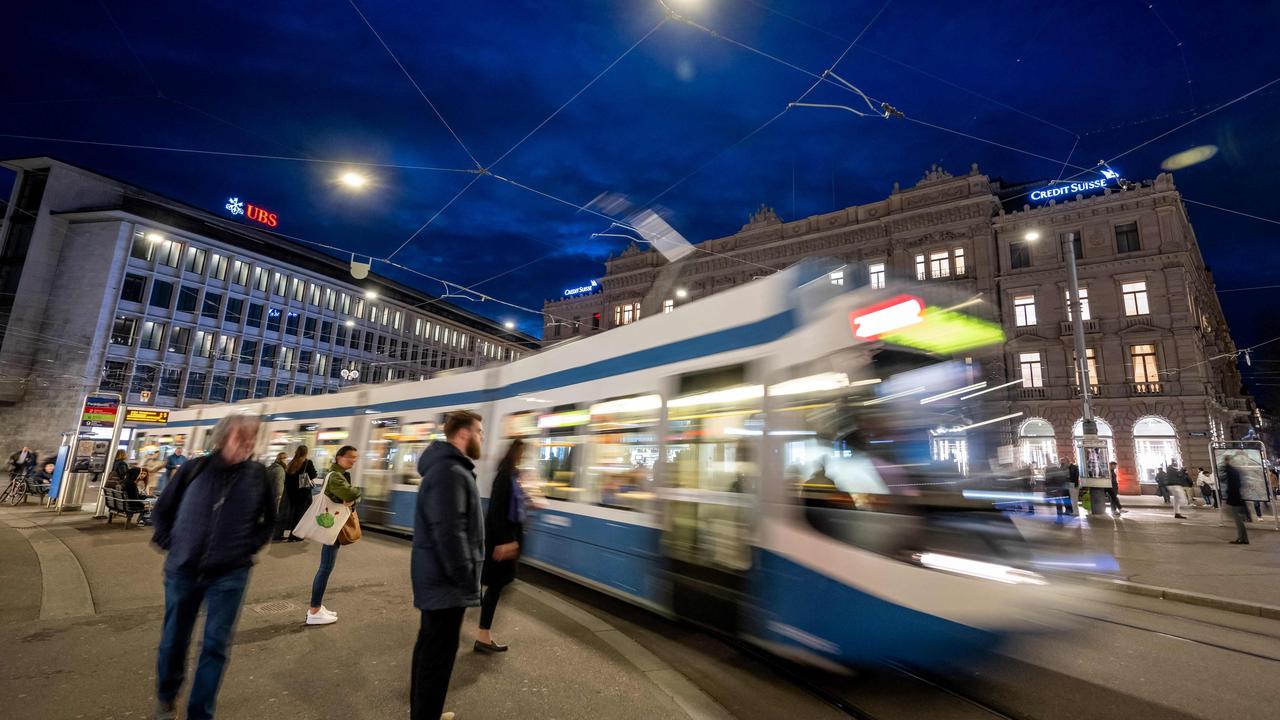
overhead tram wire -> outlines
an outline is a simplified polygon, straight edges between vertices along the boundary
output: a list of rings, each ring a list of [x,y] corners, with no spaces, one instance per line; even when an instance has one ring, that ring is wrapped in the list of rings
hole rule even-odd
[[[388,255],[384,262],[388,262],[411,242],[428,227],[483,176],[482,174],[476,174],[426,221],[422,224],[392,252]]]
[[[467,146],[461,139],[393,51],[373,26],[354,0],[349,0],[350,5],[411,84],[452,136],[456,142],[472,162],[477,170],[484,170],[482,166]]]

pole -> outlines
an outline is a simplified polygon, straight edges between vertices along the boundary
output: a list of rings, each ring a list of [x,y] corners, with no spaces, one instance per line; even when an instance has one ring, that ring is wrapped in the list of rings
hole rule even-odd
[[[1068,269],[1068,286],[1075,354],[1075,364],[1080,382],[1082,405],[1082,439],[1081,448],[1077,455],[1077,465],[1083,471],[1088,471],[1087,453],[1092,441],[1097,439],[1097,427],[1093,413],[1091,393],[1091,382],[1086,352],[1080,298],[1077,265],[1074,251],[1075,232],[1068,232],[1063,237],[1062,249]],[[1098,488],[1090,487],[1091,515],[1104,515],[1105,493]]]

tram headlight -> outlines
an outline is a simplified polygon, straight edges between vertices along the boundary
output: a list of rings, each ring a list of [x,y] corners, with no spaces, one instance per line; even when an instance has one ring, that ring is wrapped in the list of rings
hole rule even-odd
[[[975,560],[934,552],[921,552],[911,556],[914,561],[926,568],[1014,585],[1046,585],[1047,581],[1039,574],[996,563]]]

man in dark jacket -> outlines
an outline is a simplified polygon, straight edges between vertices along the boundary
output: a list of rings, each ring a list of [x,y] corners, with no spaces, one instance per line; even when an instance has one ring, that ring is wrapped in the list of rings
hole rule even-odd
[[[165,603],[164,620],[157,660],[157,720],[175,718],[175,702],[185,674],[185,662],[191,636],[201,605],[207,605],[204,634],[197,670],[191,686],[186,717],[192,720],[213,718],[218,688],[228,659],[229,646],[255,554],[268,542],[275,514],[271,488],[262,465],[251,460],[260,422],[255,416],[235,415],[225,417],[213,430],[213,453],[182,465],[152,511],[153,542],[167,554],[164,569]]]
[[[1228,455],[1220,469],[1226,481],[1226,491],[1225,502],[1234,520],[1237,531],[1237,539],[1230,541],[1232,544],[1250,544],[1245,523],[1248,511],[1242,496],[1242,477],[1239,469],[1235,466],[1233,457]]]
[[[411,720],[436,720],[440,719],[459,642],[460,630],[465,608],[480,605],[480,574],[483,558],[483,523],[473,465],[480,458],[483,429],[480,416],[467,410],[450,413],[444,425],[445,441],[432,443],[419,459],[418,470],[422,478],[416,501],[411,567],[415,607],[421,611],[420,631],[413,651],[411,678]]]

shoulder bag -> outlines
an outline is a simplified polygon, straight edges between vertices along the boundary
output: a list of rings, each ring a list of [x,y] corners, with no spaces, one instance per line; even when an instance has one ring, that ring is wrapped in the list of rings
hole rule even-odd
[[[336,543],[340,532],[353,514],[351,510],[344,503],[332,501],[325,492],[332,471],[326,477],[320,493],[314,497],[310,506],[292,531],[292,535],[303,539],[312,540],[325,545],[332,545]]]

